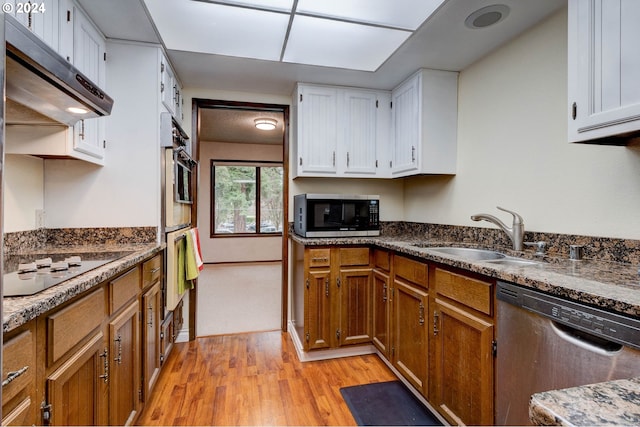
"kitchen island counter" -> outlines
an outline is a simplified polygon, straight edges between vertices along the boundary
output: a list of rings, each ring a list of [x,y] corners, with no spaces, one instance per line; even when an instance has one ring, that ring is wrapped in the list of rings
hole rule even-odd
[[[106,252],[130,252],[129,254],[82,274],[30,296],[8,297],[3,298],[3,333],[6,333],[26,323],[44,313],[78,296],[147,259],[164,249],[165,244],[130,244],[79,246],[69,246],[53,248],[48,248],[47,253],[52,254],[59,252],[89,253]]]
[[[619,425],[635,426],[640,425],[640,378],[619,380],[533,394],[530,403],[530,420],[535,425],[591,426]]]

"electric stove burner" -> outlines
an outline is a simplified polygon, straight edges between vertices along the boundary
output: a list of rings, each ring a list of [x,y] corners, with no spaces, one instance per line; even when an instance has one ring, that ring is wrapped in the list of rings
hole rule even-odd
[[[119,252],[95,252],[64,254],[56,254],[46,255],[33,261],[34,256],[41,257],[43,254],[27,255],[16,255],[8,257],[5,261],[5,273],[3,277],[3,295],[7,297],[32,295],[58,284],[130,254],[132,251],[121,251]]]

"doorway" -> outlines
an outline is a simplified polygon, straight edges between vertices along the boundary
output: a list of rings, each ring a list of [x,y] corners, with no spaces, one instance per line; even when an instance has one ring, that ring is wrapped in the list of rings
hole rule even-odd
[[[289,106],[219,100],[193,99],[194,152],[199,160],[197,214],[205,270],[199,279],[190,307],[194,307],[193,314],[194,336],[273,329],[275,325],[285,332],[287,327],[288,287],[288,205],[288,136]],[[255,123],[266,120],[275,122],[272,130],[259,130]],[[281,187],[276,186],[279,178]]]

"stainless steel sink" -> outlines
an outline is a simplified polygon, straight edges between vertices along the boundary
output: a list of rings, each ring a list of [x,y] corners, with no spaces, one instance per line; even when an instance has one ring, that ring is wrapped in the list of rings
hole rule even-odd
[[[527,260],[515,258],[505,257],[506,258],[495,260],[487,260],[488,263],[509,266],[530,266],[539,265],[540,263],[536,261]]]
[[[463,258],[474,261],[497,260],[503,259],[507,256],[499,252],[483,249],[453,247],[426,247],[430,250],[444,254]]]

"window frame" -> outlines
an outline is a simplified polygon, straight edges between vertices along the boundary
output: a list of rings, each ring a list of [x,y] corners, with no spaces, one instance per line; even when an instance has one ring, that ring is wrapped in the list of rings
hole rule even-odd
[[[256,178],[255,204],[256,206],[256,224],[260,224],[261,218],[261,188],[261,180],[260,167],[278,167],[282,168],[283,174],[283,186],[282,195],[284,201],[284,163],[280,161],[261,161],[239,160],[211,159],[210,166],[210,238],[217,238],[274,237],[283,237],[283,231],[275,232],[261,232],[259,226],[256,227],[256,231],[251,233],[247,232],[239,233],[216,233],[215,220],[215,166],[232,166],[253,167],[257,170],[255,174]],[[284,211],[284,203],[282,208]],[[283,230],[285,225],[283,224]]]

